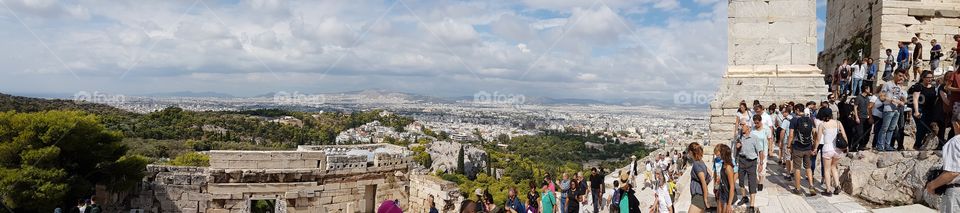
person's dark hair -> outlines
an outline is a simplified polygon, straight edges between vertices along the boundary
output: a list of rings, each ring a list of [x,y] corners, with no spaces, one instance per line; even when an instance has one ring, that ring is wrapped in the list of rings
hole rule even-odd
[[[614,188],[619,188],[620,183],[619,180],[614,180],[613,183]]]
[[[720,144],[716,147],[721,156],[719,157],[722,159],[723,163],[724,166],[728,165],[732,166],[733,165],[732,156],[731,157],[732,152],[730,147],[725,144]]]
[[[491,193],[490,193],[488,189],[485,189],[483,193],[484,195],[484,201],[487,203],[493,203],[493,197]]]
[[[928,70],[924,70],[921,74],[921,76],[920,74],[921,78],[928,75],[931,75],[931,77],[935,77],[932,71]]]
[[[746,103],[745,102],[741,102],[739,105],[738,109],[738,113],[744,113],[744,109],[745,110],[749,111],[749,108],[748,108]]]
[[[753,116],[753,120],[756,121],[760,121],[762,120],[762,116],[758,114],[756,114]]]
[[[804,112],[803,108],[806,107],[802,104],[796,104],[793,109],[795,113],[802,113]]]
[[[821,108],[817,113],[817,119],[821,120],[822,121],[829,121],[831,118],[832,120],[832,115],[833,113],[831,109],[827,108]]]
[[[753,105],[759,105],[760,103],[760,101],[755,99],[754,101],[753,99]]]
[[[477,203],[471,200],[467,199],[463,201],[462,200],[460,207],[460,213],[466,213],[470,204],[475,204]]]
[[[812,105],[814,106],[818,104],[814,101],[810,101],[806,103],[806,106],[810,106]]]

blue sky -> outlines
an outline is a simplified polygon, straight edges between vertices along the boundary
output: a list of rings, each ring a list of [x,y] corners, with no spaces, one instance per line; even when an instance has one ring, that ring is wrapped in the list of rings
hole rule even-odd
[[[817,51],[822,51],[824,46],[824,37],[826,18],[826,10],[827,0],[817,0],[817,4],[816,11],[817,17],[818,47]]]
[[[643,99],[670,100],[677,91],[714,91],[726,65],[726,0],[511,0],[477,1],[374,0],[332,1],[233,0],[225,1],[195,0],[143,1],[65,0],[6,0],[0,8],[1,35],[0,51],[7,51],[0,59],[0,92],[31,93],[74,93],[78,91],[96,91],[129,95],[181,91],[210,91],[243,96],[282,91],[311,93],[382,89],[439,96],[464,96],[483,91],[563,98],[585,98],[602,100]]]

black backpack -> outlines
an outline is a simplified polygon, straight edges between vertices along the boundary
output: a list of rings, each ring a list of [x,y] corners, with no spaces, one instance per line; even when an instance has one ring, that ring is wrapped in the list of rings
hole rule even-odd
[[[840,79],[845,79],[849,76],[850,68],[848,67],[844,67],[846,68],[842,68],[840,72]]]
[[[814,121],[810,117],[803,116],[798,119],[795,130],[797,136],[795,141],[801,145],[806,146],[813,144],[813,129],[815,125]]]

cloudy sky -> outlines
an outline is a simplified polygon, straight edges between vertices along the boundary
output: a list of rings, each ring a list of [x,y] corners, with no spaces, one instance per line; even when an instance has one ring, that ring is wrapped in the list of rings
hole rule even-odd
[[[714,91],[726,64],[726,0],[494,0],[490,1],[360,0],[283,1],[279,0],[181,0],[147,1],[81,0],[71,1],[41,0],[0,0],[0,52],[0,92],[27,93],[74,93],[78,91],[96,91],[131,95],[180,91],[210,91],[242,96],[284,91],[310,93],[381,89],[441,96],[468,96],[481,91],[565,98],[584,98],[602,100],[660,97],[668,99],[677,91]]]

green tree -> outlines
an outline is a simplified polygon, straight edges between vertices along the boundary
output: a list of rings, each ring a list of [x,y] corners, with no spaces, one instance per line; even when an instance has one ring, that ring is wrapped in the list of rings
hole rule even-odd
[[[209,156],[198,152],[188,152],[190,153],[185,153],[173,159],[170,163],[171,165],[180,166],[186,166],[205,167],[210,165],[209,162],[210,161]]]
[[[70,200],[91,195],[95,184],[106,183],[110,190],[125,190],[126,183],[114,184],[110,181],[135,179],[142,177],[143,163],[129,158],[121,158],[127,150],[121,143],[121,136],[119,132],[109,131],[99,122],[97,117],[80,111],[51,111],[28,113],[9,112],[0,112],[0,201],[15,212],[48,212],[57,206],[68,206]]]
[[[457,164],[457,169],[456,171],[460,174],[465,174],[465,164],[464,160],[465,155],[464,150],[465,152],[464,147],[462,144],[458,153]]]

